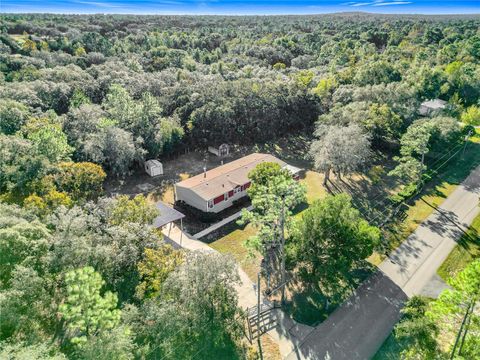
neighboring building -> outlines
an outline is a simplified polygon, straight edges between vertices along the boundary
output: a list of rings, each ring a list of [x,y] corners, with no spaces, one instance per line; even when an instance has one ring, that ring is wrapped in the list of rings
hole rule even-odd
[[[217,147],[208,146],[208,151],[213,154],[214,154],[219,157],[224,157],[229,155],[230,151],[230,147],[229,145],[224,143]]]
[[[161,162],[157,160],[149,160],[144,163],[145,170],[149,175],[153,177],[154,176],[163,175],[163,166]]]
[[[439,114],[442,110],[444,110],[447,104],[447,102],[443,100],[439,99],[436,99],[432,100],[424,101],[420,106],[419,111],[420,115],[425,116],[430,116]]]
[[[289,165],[277,158],[268,154],[254,153],[185,180],[175,184],[175,201],[183,202],[204,212],[212,212],[217,213],[231,206],[234,201],[242,198],[247,195],[246,191],[250,185],[250,181],[248,177],[249,172],[255,168],[258,164],[265,162],[271,162],[278,163],[282,168],[286,168],[291,172],[293,177],[298,177],[300,169]]]

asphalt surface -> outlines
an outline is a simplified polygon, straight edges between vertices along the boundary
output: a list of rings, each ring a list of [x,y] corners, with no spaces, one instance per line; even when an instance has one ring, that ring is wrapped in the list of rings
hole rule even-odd
[[[434,274],[476,216],[480,213],[479,203],[480,185],[480,167],[477,167],[469,176],[417,229],[410,237],[379,266],[379,270],[360,286],[350,298],[321,324],[300,341],[286,358],[290,360],[299,359],[321,359],[340,360],[371,359],[390,333],[400,316],[400,311],[405,301],[413,295],[420,294],[426,289],[432,293],[432,280],[442,286]]]

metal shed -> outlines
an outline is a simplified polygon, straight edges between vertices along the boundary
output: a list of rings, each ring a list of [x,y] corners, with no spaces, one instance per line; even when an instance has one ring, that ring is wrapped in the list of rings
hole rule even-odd
[[[145,170],[149,175],[153,177],[154,176],[163,175],[163,166],[161,162],[157,160],[153,159],[151,160],[147,160],[144,164]]]
[[[214,154],[219,157],[223,157],[228,156],[230,151],[230,147],[228,144],[224,143],[217,147],[215,147],[209,146],[208,149],[209,152]]]

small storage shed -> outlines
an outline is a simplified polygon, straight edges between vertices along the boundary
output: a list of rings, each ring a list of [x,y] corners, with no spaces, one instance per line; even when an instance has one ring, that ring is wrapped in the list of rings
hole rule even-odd
[[[145,165],[145,170],[149,175],[153,177],[154,176],[163,175],[163,166],[161,162],[157,160],[153,160],[153,159],[145,162],[144,167]]]
[[[228,144],[224,143],[217,147],[215,147],[209,146],[208,149],[209,152],[214,154],[219,157],[224,157],[229,155],[230,146]]]

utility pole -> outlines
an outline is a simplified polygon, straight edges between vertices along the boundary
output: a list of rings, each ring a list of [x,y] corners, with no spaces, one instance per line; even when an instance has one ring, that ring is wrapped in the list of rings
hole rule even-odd
[[[257,339],[259,351],[260,360],[263,360],[263,356],[262,349],[261,341],[260,320],[260,316],[261,302],[260,304],[261,291],[260,286],[261,288],[261,276],[260,272],[258,272],[257,277]]]
[[[470,324],[471,320],[475,305],[476,300],[473,300],[471,306],[470,313],[467,321],[465,325],[465,330],[461,341],[459,347],[458,355],[461,356],[462,350]]]
[[[281,232],[280,237],[281,235],[281,250],[280,248],[281,254],[281,287],[282,285],[281,294],[281,304],[285,306],[285,195],[286,194],[282,195],[282,204],[280,222]]]
[[[473,304],[474,306],[474,302],[472,299],[472,301],[468,306],[464,316],[458,333],[455,342],[450,356],[450,360],[454,359],[457,348],[458,345],[468,319],[470,314],[470,311],[472,307]],[[466,334],[466,330],[465,333],[464,338]],[[463,344],[463,339],[462,342]]]

